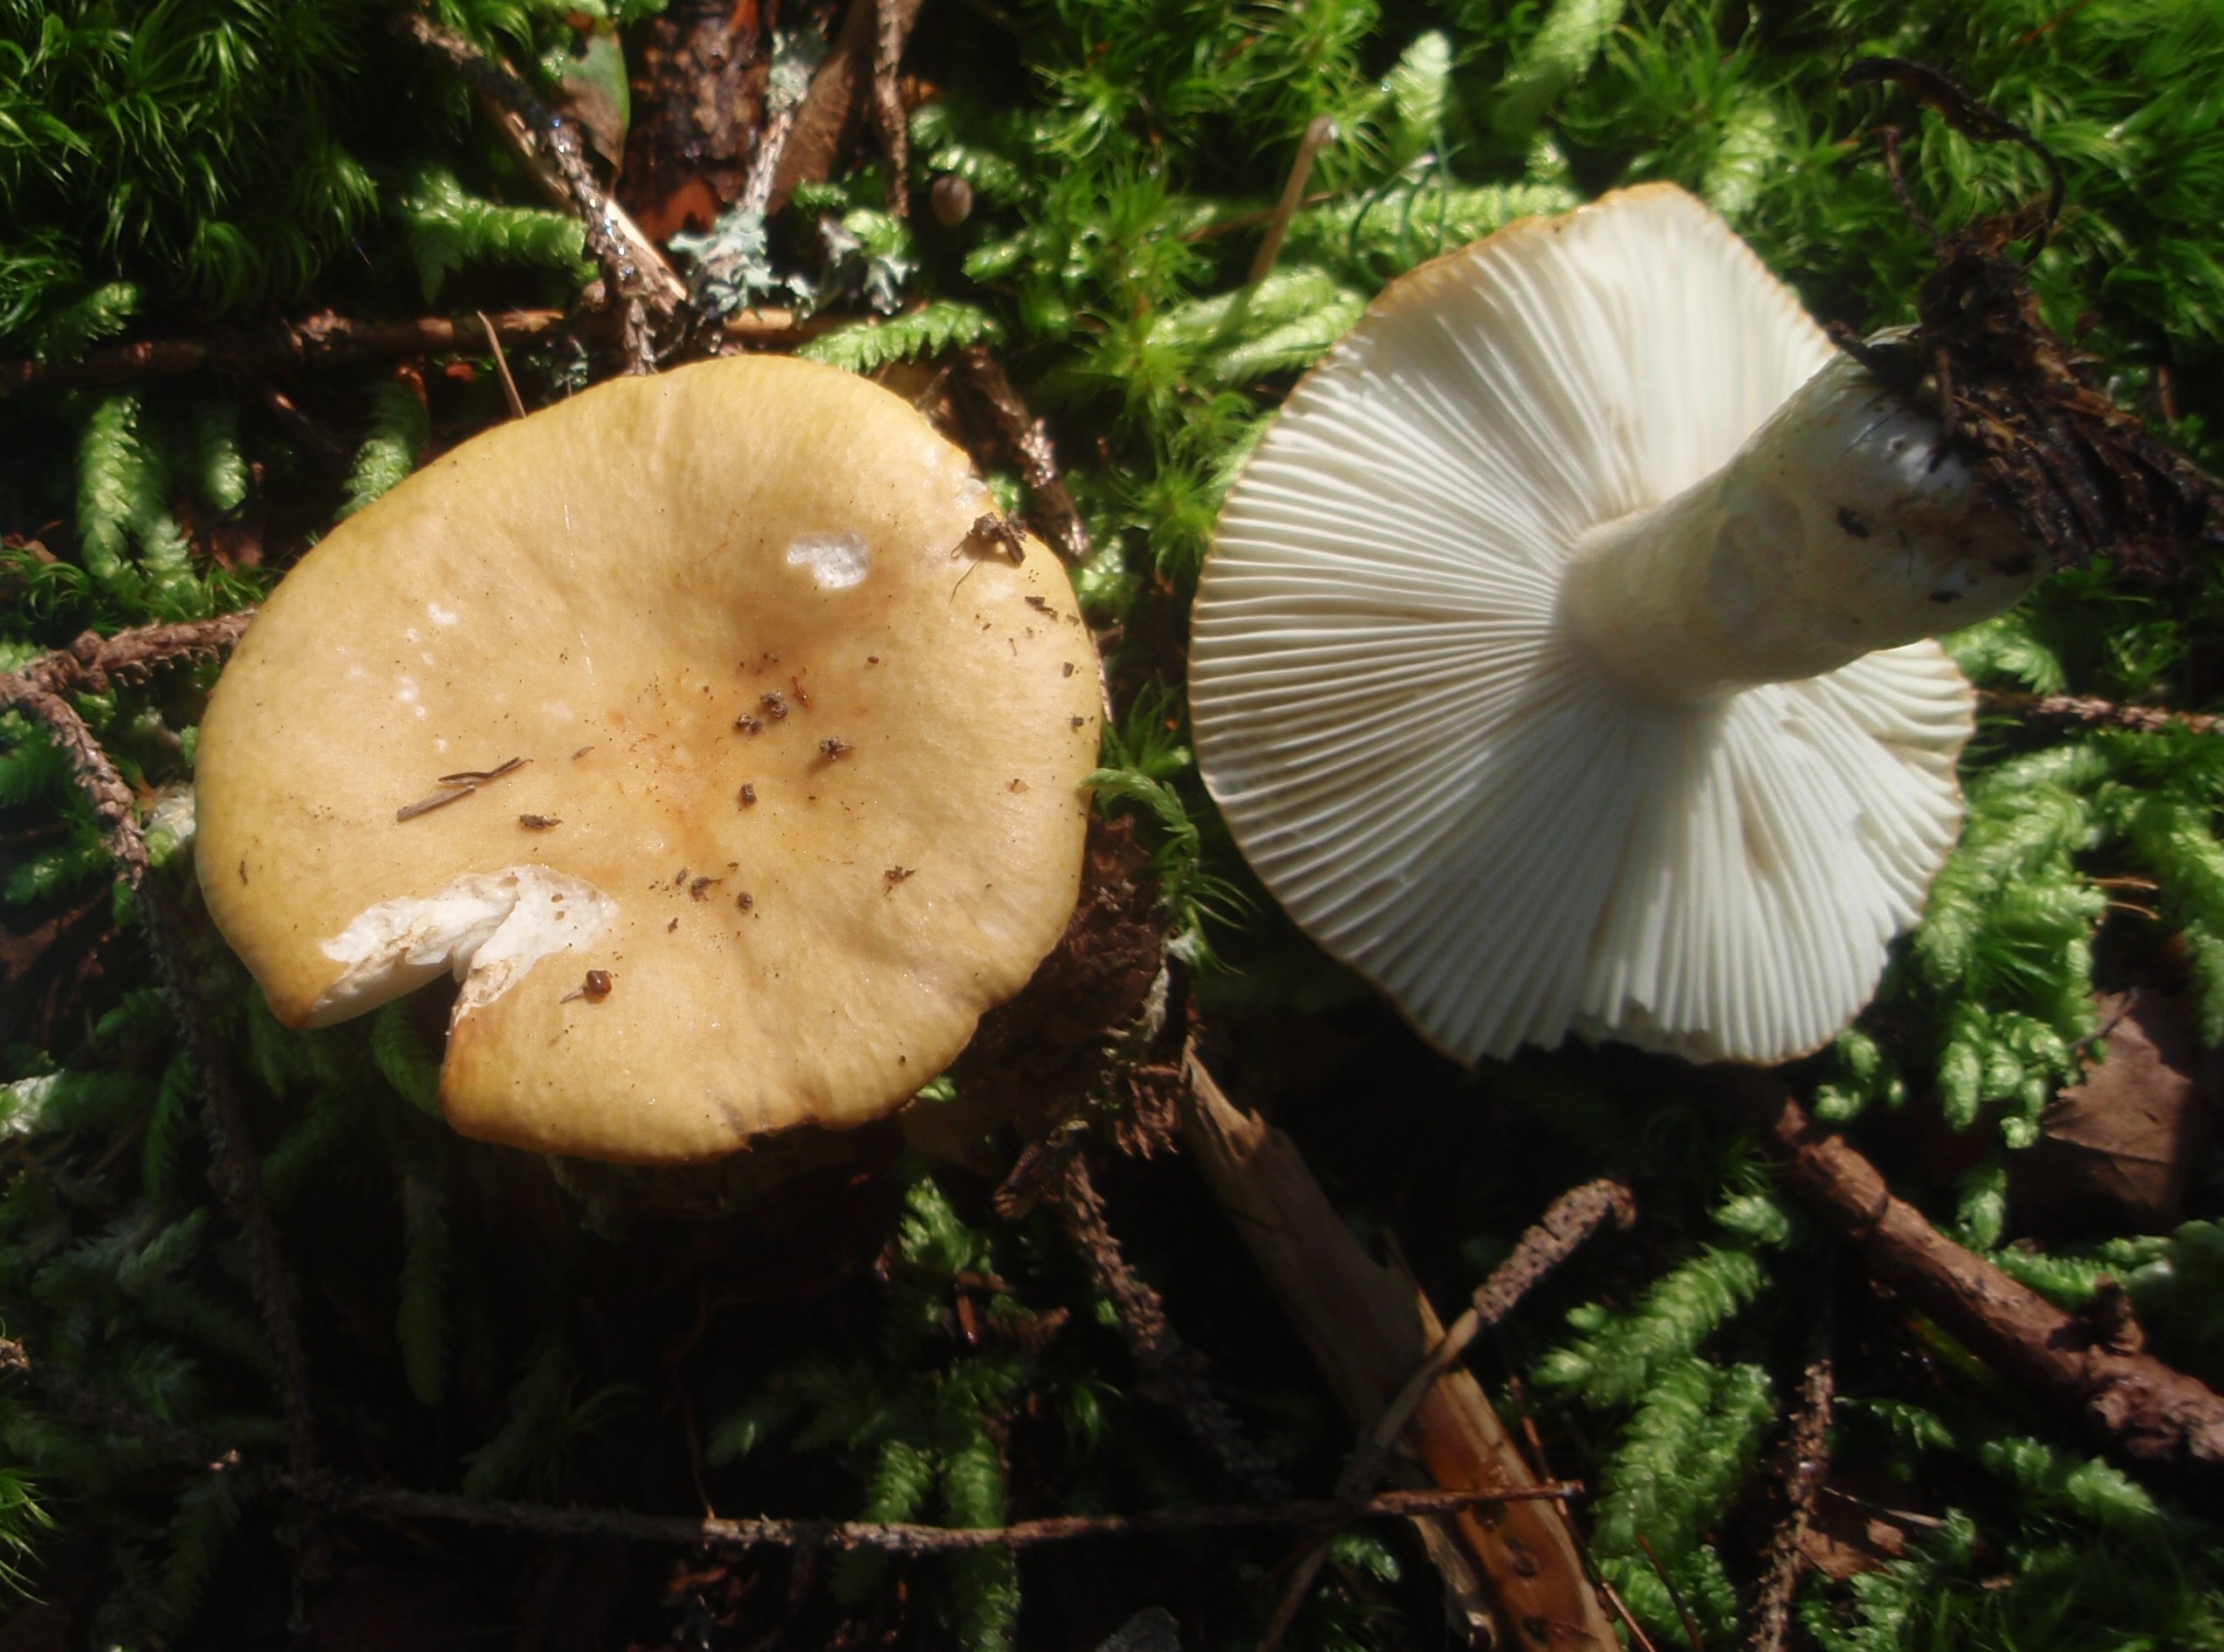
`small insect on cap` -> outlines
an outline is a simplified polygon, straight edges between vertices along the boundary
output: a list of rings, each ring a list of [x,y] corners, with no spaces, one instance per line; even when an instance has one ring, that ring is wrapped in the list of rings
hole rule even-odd
[[[1098,720],[1095,661],[1059,564],[1031,538],[1013,554],[973,531],[992,504],[964,457],[897,397],[841,371],[784,359],[749,356],[608,383],[464,443],[338,528],[289,574],[252,626],[216,689],[199,744],[199,868],[209,909],[285,1023],[314,1026],[357,1014],[449,970],[460,981],[442,1077],[443,1109],[463,1133],[540,1150],[643,1163],[705,1159],[794,1125],[853,1126],[890,1113],[961,1050],[982,1012],[1017,991],[1059,936],[1076,897]]]
[[[1827,1041],[1873,993],[1891,936],[1912,922],[1960,819],[1954,761],[1973,725],[1970,689],[1929,634],[2000,612],[2043,571],[1922,414],[1900,406],[1834,347],[1752,253],[1691,196],[1661,185],[1616,195],[1559,219],[1524,221],[1397,281],[1291,397],[1229,495],[1199,586],[1189,671],[1201,771],[1248,859],[1303,928],[1381,986],[1432,1043],[1465,1060],[1581,1033],[1704,1059],[1780,1060]]]

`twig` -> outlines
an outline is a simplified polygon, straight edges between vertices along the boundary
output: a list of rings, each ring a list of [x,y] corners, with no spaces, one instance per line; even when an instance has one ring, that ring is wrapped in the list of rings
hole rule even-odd
[[[471,41],[415,10],[397,13],[394,26],[404,37],[448,62],[497,112],[498,127],[531,175],[555,203],[573,212],[582,223],[588,250],[602,269],[611,300],[620,306],[633,371],[650,372],[655,365],[647,343],[646,319],[630,314],[637,303],[662,320],[677,313],[687,302],[687,288],[655,244],[601,188],[586,160],[578,127],[549,110],[508,66],[488,55]]]
[[[768,87],[765,118],[744,185],[735,204],[738,210],[765,215],[768,212],[781,162],[804,99],[799,97],[780,97],[782,76],[775,72]]]
[[[1319,1500],[1202,1505],[1136,1514],[1053,1517],[997,1527],[962,1528],[908,1524],[768,1518],[691,1518],[517,1503],[484,1502],[459,1497],[381,1487],[326,1476],[305,1480],[287,1476],[278,1484],[325,1511],[436,1521],[547,1536],[587,1538],[659,1546],[730,1550],[775,1547],[809,1550],[868,1550],[912,1554],[1025,1548],[1094,1539],[1308,1524],[1337,1507]],[[1442,1491],[1389,1492],[1369,1500],[1358,1512],[1364,1518],[1405,1518],[1472,1509],[1563,1500],[1582,1492],[1578,1483],[1556,1483],[1489,1493]]]
[[[2040,696],[2011,691],[1980,689],[1979,703],[1983,710],[2034,720],[2088,727],[2115,727],[2143,732],[2159,732],[2178,725],[2203,735],[2214,731],[2219,720],[2215,715],[2111,702],[2097,697],[2065,695]]]
[[[373,359],[436,355],[480,347],[481,331],[477,316],[377,320],[347,318],[326,311],[298,321],[197,338],[148,340],[99,347],[73,360],[0,362],[0,399],[31,388],[86,387],[186,374],[207,369],[251,375],[299,367],[326,368]],[[498,341],[512,347],[571,333],[594,334],[614,325],[607,317],[573,317],[555,310],[505,311],[491,318]],[[722,326],[729,338],[785,342],[846,321],[843,317],[803,321],[787,309],[752,309],[727,317]]]
[[[1658,1652],[1657,1649],[1612,1584],[1602,1575],[1596,1575],[1593,1580],[1617,1618],[1629,1633],[1631,1646],[1638,1652]]]
[[[515,381],[509,367],[500,339],[493,324],[483,310],[476,313],[484,332],[512,418],[524,418],[525,411]]]
[[[1271,222],[1278,216],[1278,206],[1250,209],[1213,220],[1202,227],[1183,232],[1177,238],[1186,243],[1212,239],[1249,230]],[[1342,197],[1348,190],[1308,192],[1299,203],[1298,209],[1308,209]]]
[[[293,1473],[306,1476],[315,1471],[316,1456],[306,1355],[299,1331],[299,1294],[266,1204],[243,1110],[227,1077],[225,1051],[198,993],[182,940],[158,890],[148,882],[148,860],[133,794],[76,710],[48,681],[79,688],[90,682],[89,670],[136,672],[162,657],[177,658],[219,647],[228,627],[235,639],[245,619],[237,615],[193,627],[157,627],[71,651],[48,655],[21,673],[0,674],[0,709],[19,709],[45,726],[59,745],[119,866],[119,879],[137,899],[155,973],[202,1086],[211,1154],[210,1179],[248,1250],[251,1279],[278,1362],[278,1383]]]
[[[1830,1352],[1830,1323],[1827,1309],[1815,1328],[1816,1348],[1802,1377],[1800,1408],[1795,1415],[1781,1452],[1778,1473],[1789,1507],[1771,1539],[1765,1571],[1753,1611],[1754,1629],[1747,1642],[1748,1652],[1782,1652],[1790,1627],[1792,1602],[1799,1574],[1803,1541],[1810,1527],[1815,1503],[1829,1467],[1829,1436],[1835,1401],[1835,1374]]]
[[[884,22],[883,6],[900,13],[899,24],[907,35],[923,0],[850,0],[826,58],[814,74],[779,161],[770,202],[773,210],[785,202],[798,183],[827,179],[861,122]]]
[[[1678,1613],[1693,1652],[1706,1652],[1705,1642],[1679,1590],[1646,1535],[1640,1532],[1637,1536],[1637,1541],[1647,1558]]]
[[[45,728],[63,754],[79,789],[90,805],[104,842],[120,867],[126,885],[136,890],[148,867],[146,847],[138,828],[135,797],[73,708],[60,695],[35,682],[27,673],[0,673],[0,711],[17,709]]]
[[[886,196],[889,212],[898,218],[908,217],[909,132],[896,79],[907,37],[917,13],[917,7],[897,0],[874,0],[876,23],[872,79],[874,110],[882,145],[890,167]]]
[[[1609,1220],[1625,1230],[1635,1218],[1634,1197],[1624,1183],[1603,1178],[1572,1189],[1555,1201],[1539,1223],[1524,1232],[1510,1255],[1475,1289],[1468,1309],[1448,1327],[1361,1443],[1337,1482],[1337,1498],[1354,1504],[1374,1491],[1394,1446],[1424,1396],[1479,1334],[1503,1321],[1526,1293]],[[1259,1642],[1259,1652],[1273,1652],[1295,1616],[1327,1557],[1326,1532],[1308,1546],[1293,1568],[1277,1607]]]
[[[1272,271],[1292,218],[1303,200],[1318,149],[1338,141],[1339,129],[1332,118],[1323,115],[1315,117],[1306,128],[1265,236],[1257,252],[1247,278],[1249,285],[1258,285]]]
[[[245,608],[208,620],[138,628],[103,637],[91,631],[81,634],[66,649],[52,651],[26,664],[20,674],[39,687],[58,693],[104,693],[113,678],[141,680],[159,666],[223,653],[235,645],[254,616],[255,609]]]
[[[1424,1298],[1406,1275],[1375,1263],[1362,1249],[1287,1137],[1232,1104],[1191,1050],[1185,1059],[1189,1086],[1183,1130],[1192,1157],[1266,1278],[1338,1401],[1356,1423],[1369,1424],[1443,1333]],[[1492,1521],[1454,1516],[1459,1544],[1481,1570],[1506,1629],[1505,1644],[1521,1652],[1618,1651],[1618,1642],[1583,1571],[1580,1547],[1563,1511],[1516,1504]],[[1535,1479],[1471,1374],[1455,1368],[1426,1390],[1411,1422],[1411,1437],[1422,1470],[1442,1485],[1520,1485]]]
[[[383,1486],[336,1475],[285,1473],[263,1477],[248,1470],[249,1477],[321,1511],[422,1519],[551,1536],[594,1538],[649,1545],[729,1550],[774,1547],[921,1553],[1025,1548],[1088,1539],[1309,1524],[1337,1508],[1320,1499],[1196,1505],[1139,1513],[1054,1517],[995,1527],[949,1527],[903,1523],[846,1522],[818,1519],[688,1518],[647,1515],[622,1510],[489,1501]],[[237,1454],[128,1403],[98,1394],[32,1357],[22,1343],[0,1337],[0,1371],[11,1371],[102,1425],[141,1438],[180,1462],[229,1467],[239,1462]],[[1351,1512],[1359,1518],[1411,1518],[1486,1506],[1565,1500],[1582,1495],[1582,1484],[1568,1480],[1497,1491],[1401,1491],[1379,1495]]]
[[[1449,1327],[1376,1423],[1339,1479],[1339,1494],[1354,1498],[1367,1495],[1377,1483],[1389,1450],[1406,1426],[1424,1395],[1451,1368],[1477,1336],[1500,1324],[1531,1289],[1608,1222],[1625,1230],[1636,1218],[1635,1197],[1624,1183],[1604,1177],[1572,1189],[1555,1201],[1537,1224],[1524,1231],[1512,1252],[1473,1292],[1469,1308]]]
[[[987,406],[998,431],[1018,456],[1025,485],[1048,542],[1070,566],[1087,562],[1092,552],[1088,531],[1061,477],[1045,422],[1033,416],[993,354],[984,345],[967,346],[958,353],[968,383]]]
[[[213,1470],[236,1468],[240,1461],[237,1452],[216,1445],[184,1427],[96,1389],[42,1360],[35,1362],[21,1342],[0,1337],[0,1370],[17,1374],[59,1410],[119,1434],[133,1436],[177,1463],[196,1464]]]
[[[1939,1234],[1912,1206],[1893,1196],[1881,1173],[1843,1140],[1817,1127],[1779,1079],[1764,1072],[1716,1068],[1724,1094],[1744,1110],[1764,1146],[1777,1157],[1782,1181],[1861,1255],[1870,1270],[2002,1376],[2018,1392],[2075,1420],[2085,1436],[2131,1470],[2184,1492],[2211,1511],[2224,1507],[2224,1397],[2144,1352],[2111,1346],[2090,1326]]]
[[[1056,1204],[1061,1224],[1096,1288],[1113,1301],[1130,1351],[1144,1377],[1143,1392],[1177,1412],[1196,1440],[1212,1452],[1226,1471],[1265,1498],[1286,1498],[1289,1491],[1262,1451],[1245,1437],[1239,1422],[1206,1384],[1204,1359],[1174,1331],[1158,1292],[1129,1270],[1089,1173],[1085,1155],[1077,1149],[1067,1158]]]

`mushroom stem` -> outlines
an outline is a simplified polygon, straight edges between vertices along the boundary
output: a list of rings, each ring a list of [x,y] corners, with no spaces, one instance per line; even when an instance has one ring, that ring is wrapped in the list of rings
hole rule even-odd
[[[1644,698],[1691,704],[1713,701],[1756,684],[1813,678],[1873,652],[1972,624],[2010,607],[2046,571],[2007,513],[1990,503],[1969,468],[1944,449],[1939,422],[1901,401],[1850,357],[1841,355],[1821,369],[1719,470],[1664,503],[1609,520],[1578,538],[1561,598],[1560,621],[1609,674]]]

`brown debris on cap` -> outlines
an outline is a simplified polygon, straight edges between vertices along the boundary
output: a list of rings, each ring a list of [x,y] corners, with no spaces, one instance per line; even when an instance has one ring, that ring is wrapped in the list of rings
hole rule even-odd
[[[1031,538],[1018,566],[967,545],[988,497],[964,458],[897,398],[856,377],[793,360],[752,356],[608,384],[464,444],[333,532],[280,586],[235,655],[202,724],[198,789],[202,865],[251,873],[206,880],[209,909],[285,1023],[318,1025],[366,1011],[451,969],[462,982],[442,1077],[443,1108],[464,1134],[539,1150],[644,1163],[707,1159],[798,1124],[850,1127],[890,1113],[962,1050],[980,1013],[1016,992],[1057,938],[1075,899],[1098,721],[1095,674],[1064,675],[1069,645],[1043,630],[1027,600],[1066,592],[1057,560]],[[733,734],[767,688],[753,663],[778,658],[811,691],[751,739]],[[518,756],[500,784],[398,821],[445,776],[487,771]],[[738,897],[697,895],[680,866],[717,871]],[[562,820],[561,830],[519,830],[524,816]],[[889,900],[886,869],[901,866],[904,898]]]

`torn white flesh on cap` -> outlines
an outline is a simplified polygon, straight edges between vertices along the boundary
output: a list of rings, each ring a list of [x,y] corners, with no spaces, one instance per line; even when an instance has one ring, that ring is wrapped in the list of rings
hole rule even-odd
[[[1960,819],[1954,761],[1972,727],[1969,689],[1938,647],[1913,638],[2004,607],[2014,550],[1937,496],[1970,497],[1965,475],[1930,463],[1929,435],[1885,408],[1741,243],[1681,192],[1660,186],[1617,195],[1555,222],[1528,222],[1404,278],[1296,391],[1229,496],[1199,590],[1191,659],[1191,709],[1203,774],[1253,867],[1308,932],[1383,987],[1430,1040],[1464,1060],[1581,1032],[1702,1059],[1783,1059],[1827,1041],[1872,993],[1891,936],[1912,922]],[[1571,598],[1568,577],[1582,565],[1591,584]]]
[[[498,872],[462,875],[432,895],[388,900],[365,909],[320,949],[346,969],[316,1001],[305,1025],[321,1027],[366,1011],[449,971],[462,984],[453,1015],[457,1018],[497,999],[546,956],[585,947],[605,929],[617,912],[617,902],[587,881],[540,865],[526,864]]]

